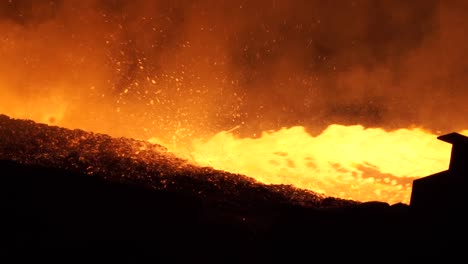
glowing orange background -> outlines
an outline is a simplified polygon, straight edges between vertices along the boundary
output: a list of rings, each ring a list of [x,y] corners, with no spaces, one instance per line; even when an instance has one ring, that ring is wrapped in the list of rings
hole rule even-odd
[[[288,183],[333,195],[363,200],[408,201],[411,180],[447,168],[450,145],[436,141],[436,135],[468,129],[467,84],[468,59],[466,50],[468,22],[465,18],[468,8],[466,1],[269,1],[125,1],[121,0],[85,1],[12,0],[0,2],[0,113],[61,126],[161,142],[175,152],[200,164],[250,175],[268,183]]]

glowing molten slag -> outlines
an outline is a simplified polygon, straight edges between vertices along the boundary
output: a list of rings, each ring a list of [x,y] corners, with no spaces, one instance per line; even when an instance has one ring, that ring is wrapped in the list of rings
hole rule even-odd
[[[420,129],[401,129],[389,132],[382,129],[370,128],[366,129],[361,126],[353,126],[331,125],[319,135],[315,137],[306,132],[305,128],[300,126],[265,132],[258,138],[240,138],[228,131],[223,131],[206,140],[195,140],[189,148],[176,148],[166,144],[170,150],[203,166],[209,166],[230,172],[248,175],[262,182],[270,184],[289,184],[331,196],[363,201],[384,201],[391,204],[399,202],[408,203],[411,194],[412,180],[447,169],[450,157],[450,145],[436,139],[437,136]],[[149,141],[157,142],[156,138]]]
[[[332,125],[316,136],[309,134],[303,126],[285,128],[275,131],[264,131],[259,138],[240,138],[231,131],[222,131],[210,137],[199,137],[195,135],[183,136],[183,140],[176,139],[170,142],[153,138],[148,141],[166,146],[170,151],[196,164],[235,173],[244,174],[266,184],[290,184],[297,187],[307,189],[330,196],[363,201],[384,201],[391,204],[399,202],[409,203],[413,180],[448,169],[451,145],[437,140],[437,135],[419,128],[403,129],[388,131],[378,128],[365,128],[359,125],[352,126]],[[38,122],[58,125],[71,128],[79,128],[118,136],[115,132],[115,123],[107,120],[90,127],[76,118],[68,120],[63,119],[67,106],[57,96],[47,101],[42,101],[35,97],[16,105],[17,98],[6,98],[0,108],[0,112],[16,118],[27,118]],[[459,133],[468,134],[468,129]]]

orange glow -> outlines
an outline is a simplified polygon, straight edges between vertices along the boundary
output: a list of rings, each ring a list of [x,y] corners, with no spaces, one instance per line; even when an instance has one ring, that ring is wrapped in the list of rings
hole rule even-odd
[[[448,169],[451,145],[437,140],[435,135],[420,129],[401,129],[390,132],[380,129],[353,126],[331,125],[319,135],[314,137],[309,134],[300,126],[265,132],[258,138],[240,138],[228,131],[223,131],[206,140],[194,140],[189,148],[171,148],[168,144],[170,150],[203,166],[209,166],[226,171],[248,175],[262,182],[270,184],[289,184],[331,196],[363,201],[385,201],[391,204],[399,202],[408,203],[411,194],[412,180]]]
[[[391,204],[399,202],[409,203],[412,180],[448,169],[451,145],[437,140],[437,135],[419,128],[408,128],[389,131],[379,128],[366,128],[360,125],[346,126],[337,124],[328,126],[322,133],[314,137],[302,126],[297,126],[262,132],[261,137],[243,138],[236,135],[234,130],[220,132],[208,137],[196,134],[180,125],[180,121],[173,119],[179,125],[174,129],[165,133],[159,133],[157,137],[148,137],[148,131],[142,128],[135,133],[127,135],[163,145],[177,155],[201,166],[209,166],[220,170],[247,175],[267,184],[290,184],[297,187],[311,190],[325,195],[360,201],[384,201]],[[58,95],[38,96],[28,98],[17,96],[6,96],[1,99],[0,112],[15,118],[31,119],[37,122],[73,128],[79,128],[122,137],[121,131],[112,128],[116,125],[113,121],[119,119],[119,112],[114,110],[114,115],[107,118],[101,116],[100,122],[92,123],[78,119],[79,114],[74,112],[73,118],[67,118],[68,102]],[[468,134],[468,130],[463,130],[461,134]]]
[[[468,24],[465,16],[466,4],[446,1],[384,2],[377,4],[372,1],[343,1],[339,6],[323,1],[222,1],[214,5],[212,1],[55,1],[0,1],[0,113],[15,118],[29,119],[46,124],[107,134],[116,137],[131,137],[159,143],[178,155],[197,164],[253,177],[263,183],[288,184],[333,196],[363,201],[373,200],[408,203],[413,180],[448,168],[451,145],[437,140],[437,134],[456,131],[468,134],[467,82],[468,54],[464,46]]]
[[[247,175],[267,184],[288,184],[330,196],[361,201],[384,201],[391,204],[399,202],[409,203],[412,180],[448,169],[451,145],[437,140],[437,135],[418,128],[411,128],[389,131],[379,128],[366,128],[360,125],[348,126],[332,124],[316,137],[309,134],[303,126],[297,126],[262,132],[261,137],[243,138],[236,135],[234,130],[222,131],[211,136],[186,135],[184,128],[180,127],[171,134],[148,138],[151,143],[161,144],[177,155],[201,166],[209,166],[220,170]],[[20,100],[16,98],[2,98],[0,112],[15,118],[31,119],[37,122],[58,125],[72,123],[62,117],[66,116],[67,104],[59,97],[50,96],[33,100]],[[70,128],[82,128],[117,136],[121,136],[109,128],[112,122],[110,118],[107,122],[87,128],[87,123],[80,124],[76,119],[73,126],[65,125]],[[461,134],[468,134],[468,130],[463,130]],[[143,132],[138,138],[145,139]]]
[[[34,97],[24,96],[14,96],[13,93],[8,93],[8,90],[0,88],[0,92],[4,93],[0,101],[0,113],[8,115],[17,118],[33,120],[37,122],[52,125],[56,124],[62,120],[67,109],[68,104],[64,99],[64,98],[58,95],[53,95],[45,97],[38,96]]]

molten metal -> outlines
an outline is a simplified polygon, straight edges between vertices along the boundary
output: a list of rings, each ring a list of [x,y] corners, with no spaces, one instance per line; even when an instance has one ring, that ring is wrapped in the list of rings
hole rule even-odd
[[[251,176],[264,183],[279,184],[291,184],[298,187],[324,193],[331,196],[362,201],[376,200],[391,203],[409,203],[413,180],[447,168],[450,154],[450,146],[435,139],[437,136],[421,129],[402,129],[391,131],[375,128],[365,128],[361,126],[352,126],[332,125],[315,138],[307,133],[303,127],[284,128],[280,130],[264,132],[260,138],[240,138],[225,130],[206,140],[194,140],[189,148],[178,148],[168,145],[170,150],[201,165]]]

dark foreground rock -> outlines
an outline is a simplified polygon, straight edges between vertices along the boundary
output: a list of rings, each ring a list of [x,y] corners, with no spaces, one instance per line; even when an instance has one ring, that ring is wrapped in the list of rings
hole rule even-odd
[[[160,146],[130,139],[118,139],[77,130],[68,130],[0,116],[0,196],[2,253],[14,254],[16,259],[31,257],[36,260],[60,256],[64,253],[68,258],[81,261],[98,260],[109,262],[169,261],[212,262],[237,262],[246,263],[285,260],[303,257],[311,261],[325,258],[329,261],[344,258],[358,260],[377,256],[382,259],[418,258],[439,255],[447,257],[459,254],[458,247],[466,238],[465,219],[448,215],[426,214],[415,214],[407,204],[390,205],[379,201],[363,203],[323,196],[290,186],[261,184],[248,177],[195,166],[177,158]]]

